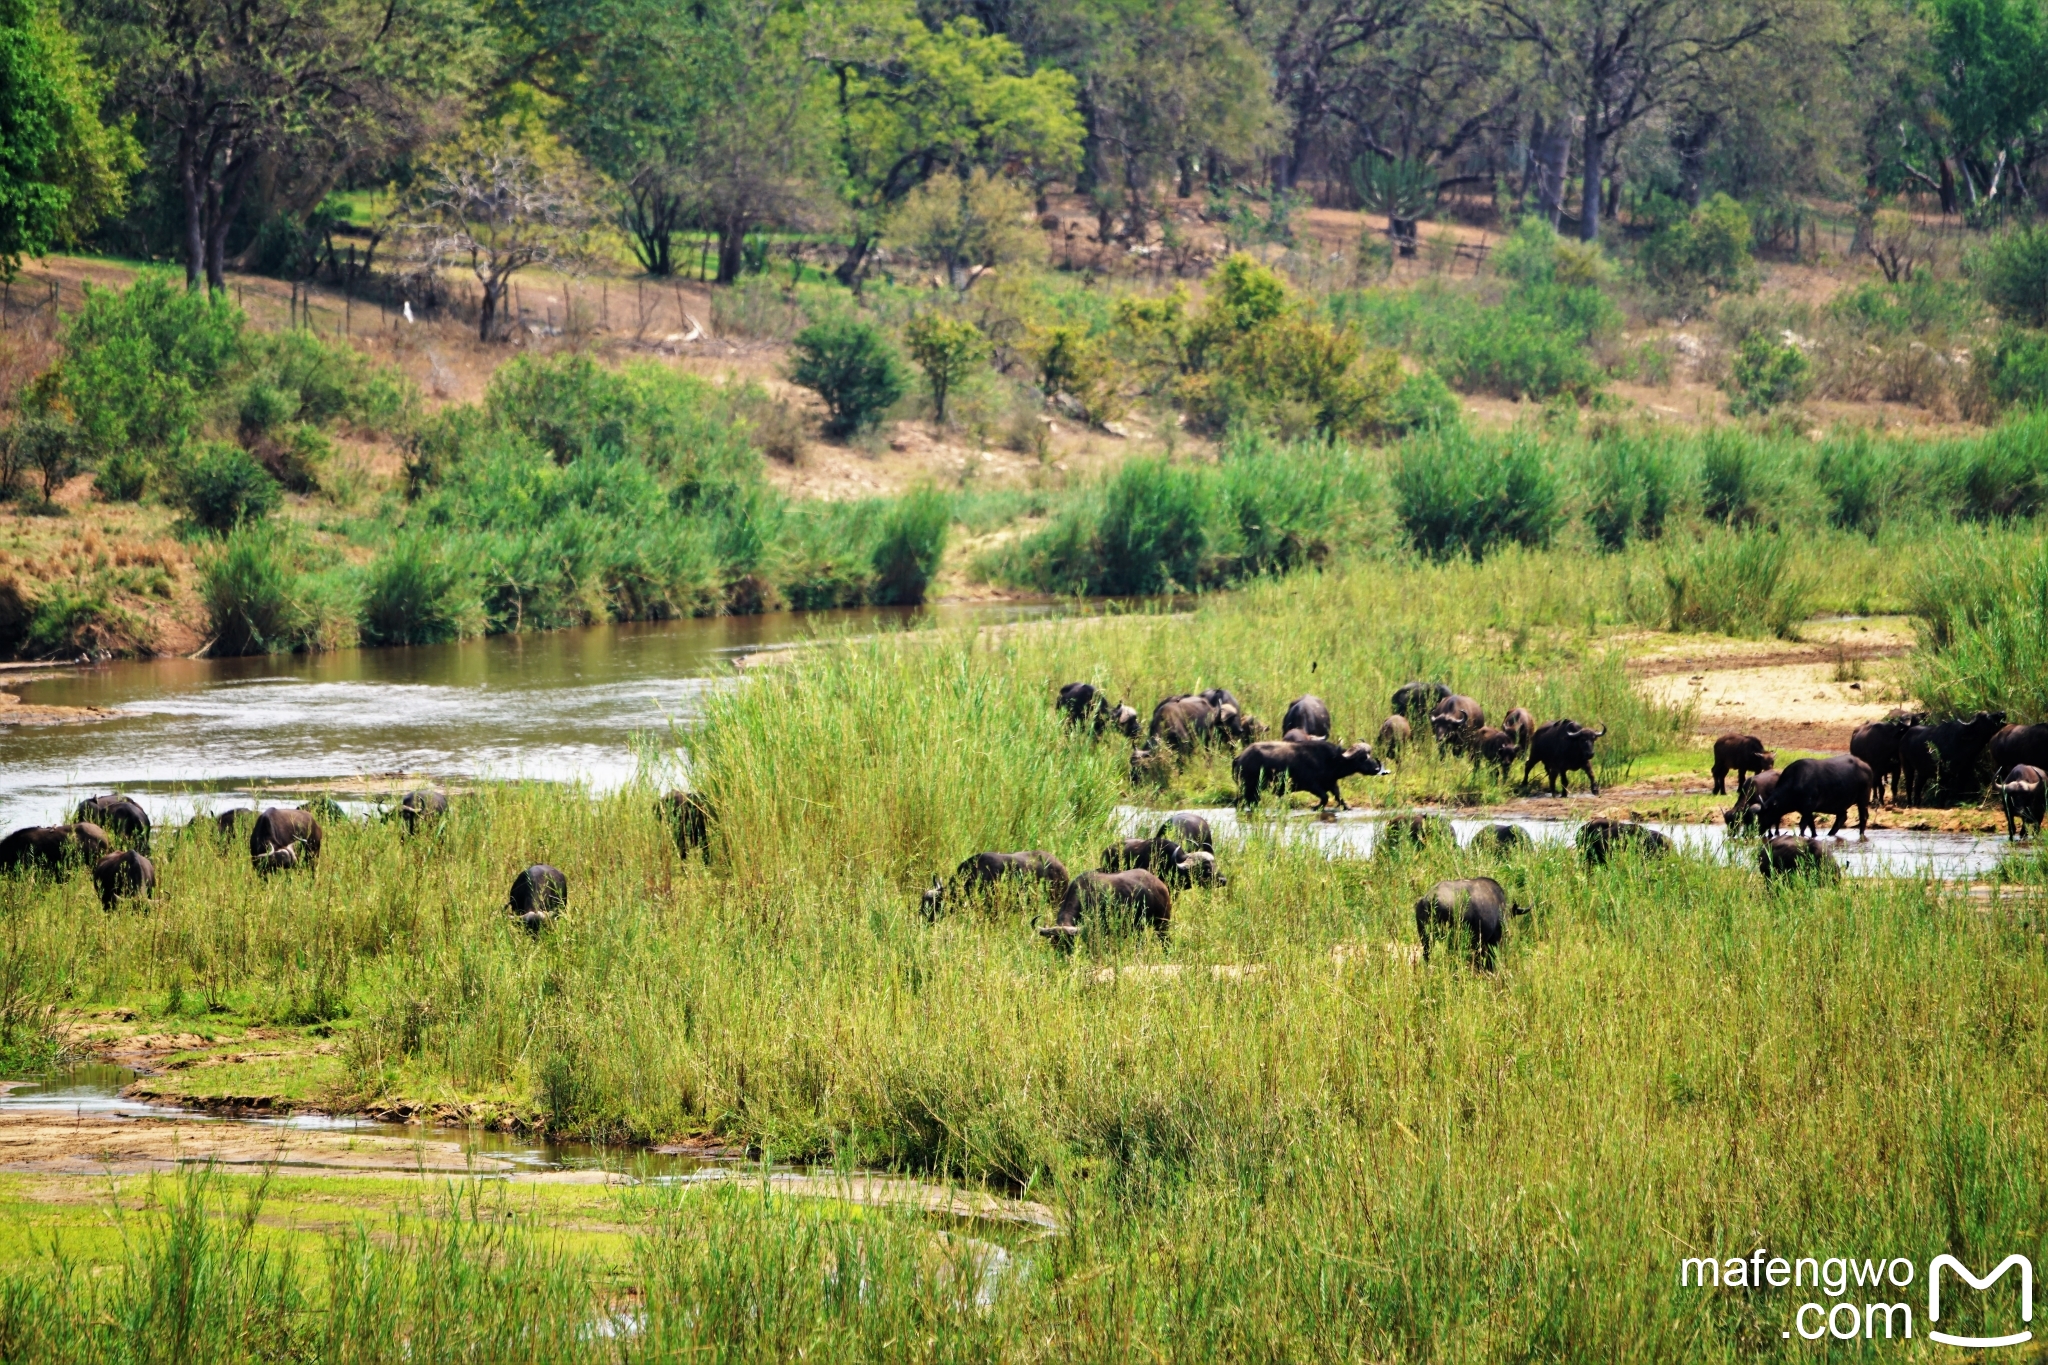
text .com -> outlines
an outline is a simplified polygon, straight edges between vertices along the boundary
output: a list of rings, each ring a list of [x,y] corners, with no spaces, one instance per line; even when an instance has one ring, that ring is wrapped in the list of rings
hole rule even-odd
[[[1784,1258],[1759,1249],[1746,1258],[1687,1258],[1679,1265],[1682,1289],[1811,1289],[1817,1297],[1798,1303],[1782,1336],[1809,1340],[1912,1339],[1918,1333],[1935,1342],[1974,1350],[2018,1346],[2032,1339],[2033,1271],[2027,1256],[2009,1255],[1981,1275],[1952,1255],[1938,1255],[1923,1269],[1907,1258]],[[1990,1295],[1996,1286],[1997,1299],[1986,1302],[1983,1321],[2007,1324],[2008,1330],[1984,1336],[1941,1331],[1946,1293],[1950,1326],[1954,1326],[1966,1292]],[[2010,1273],[2015,1294],[2001,1284]],[[1917,1307],[1924,1307],[1925,1316],[1916,1322]]]

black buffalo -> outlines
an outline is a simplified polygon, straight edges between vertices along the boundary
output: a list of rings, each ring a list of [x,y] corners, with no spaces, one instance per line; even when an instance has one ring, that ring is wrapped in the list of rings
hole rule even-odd
[[[1726,776],[1732,771],[1736,774],[1738,789],[1751,773],[1772,770],[1776,760],[1760,738],[1750,735],[1726,734],[1714,740],[1711,771],[1714,795],[1726,795]]]
[[[1255,741],[1266,732],[1266,726],[1256,716],[1241,712],[1235,704],[1227,703],[1217,709],[1211,734],[1211,738],[1241,745]]]
[[[1515,707],[1506,714],[1502,721],[1501,728],[1517,736],[1517,745],[1525,745],[1532,741],[1536,727],[1534,716],[1527,708]]]
[[[1304,694],[1289,703],[1282,722],[1283,731],[1301,730],[1313,738],[1328,739],[1331,731],[1331,719],[1327,704],[1312,694]]]
[[[1080,724],[1107,701],[1094,684],[1087,682],[1070,682],[1059,687],[1056,704],[1069,724]]]
[[[1928,726],[1915,727],[1908,732],[1902,756],[1915,801],[1925,792],[1931,778],[1937,793],[1945,795],[1965,787],[1990,740],[2005,726],[2005,712],[1980,711],[1968,720],[1951,719]]]
[[[1816,838],[1778,835],[1766,839],[1759,850],[1759,871],[1767,880],[1790,875],[1805,875],[1828,880],[1839,878],[1841,869],[1830,848]]]
[[[1445,817],[1434,815],[1412,814],[1388,818],[1380,827],[1375,848],[1375,856],[1398,856],[1430,847],[1450,847],[1455,845],[1455,829]]]
[[[1171,839],[1156,837],[1150,839],[1128,838],[1106,847],[1100,856],[1100,868],[1105,871],[1146,870],[1162,877],[1183,859],[1184,851],[1181,845]]]
[[[1207,819],[1191,812],[1176,812],[1165,817],[1155,831],[1154,838],[1172,838],[1190,852],[1203,852],[1213,854],[1215,850],[1213,831]]]
[[[674,789],[663,795],[658,804],[658,813],[669,827],[680,857],[687,859],[692,850],[701,850],[709,862],[709,829],[714,820],[710,802],[700,793],[682,789]]]
[[[934,878],[933,885],[923,893],[922,906],[927,919],[935,919],[949,899],[985,893],[1008,881],[1041,889],[1053,900],[1065,896],[1070,879],[1064,864],[1051,853],[1041,850],[1028,850],[1016,852],[981,852],[962,860],[949,882]]]
[[[1484,851],[1493,851],[1505,854],[1526,851],[1534,847],[1533,840],[1527,831],[1520,826],[1504,823],[1487,825],[1474,836],[1471,847]]]
[[[447,814],[449,801],[445,793],[426,790],[407,792],[401,799],[398,812],[408,834],[415,833],[422,821],[437,822]]]
[[[1397,756],[1405,747],[1412,735],[1412,728],[1407,718],[1397,714],[1388,717],[1379,729],[1376,742],[1380,745],[1381,751],[1390,757]]]
[[[1528,907],[1510,903],[1502,885],[1491,877],[1439,881],[1415,903],[1415,916],[1424,961],[1428,962],[1432,945],[1437,937],[1463,930],[1470,939],[1474,967],[1492,968],[1507,916],[1528,913]]]
[[[156,881],[155,869],[150,859],[139,851],[127,850],[106,855],[95,863],[92,875],[104,909],[111,911],[121,897],[134,895],[151,895]]]
[[[1887,779],[1891,784],[1891,798],[1896,803],[1904,799],[1904,750],[1909,733],[1923,718],[1896,713],[1883,719],[1858,726],[1852,733],[1848,747],[1850,754],[1869,764],[1873,774],[1873,800],[1884,801]]]
[[[300,866],[312,867],[317,861],[322,842],[322,830],[319,822],[309,810],[272,807],[260,812],[252,825],[249,844],[252,865],[260,872],[283,870]]]
[[[1128,913],[1130,927],[1151,928],[1164,938],[1169,929],[1171,917],[1171,896],[1164,882],[1151,872],[1140,869],[1118,872],[1086,872],[1071,881],[1062,900],[1053,925],[1039,926],[1036,932],[1062,946],[1071,946],[1084,930],[1084,917],[1101,916],[1105,928],[1122,929],[1121,916]]]
[[[1485,723],[1484,710],[1476,700],[1468,696],[1455,694],[1441,700],[1430,714],[1430,727],[1439,746],[1460,750],[1465,749]]]
[[[1172,776],[1174,766],[1172,753],[1157,747],[1139,747],[1132,750],[1129,767],[1129,775],[1132,785],[1151,783],[1163,786]]]
[[[552,865],[536,864],[526,868],[516,876],[508,894],[507,911],[513,918],[520,921],[529,933],[538,934],[550,921],[554,915],[566,909],[568,902],[568,884],[565,874]]]
[[[1343,778],[1356,775],[1373,776],[1386,771],[1367,745],[1359,743],[1346,750],[1324,739],[1307,743],[1259,742],[1248,746],[1233,760],[1233,772],[1241,784],[1241,802],[1255,804],[1265,786],[1284,779],[1288,789],[1316,795],[1319,811],[1335,798],[1339,808],[1348,809],[1337,787]]]
[[[244,827],[252,825],[258,813],[254,806],[232,808],[220,811],[214,817],[217,834],[223,840],[231,840],[239,836]]]
[[[1209,689],[1194,695],[1199,697],[1218,710],[1226,706],[1242,708],[1236,697],[1227,689],[1218,687]]]
[[[1190,851],[1165,872],[1160,874],[1163,882],[1172,887],[1186,888],[1195,886],[1210,887],[1223,887],[1228,885],[1228,878],[1220,872],[1213,852]]]
[[[1587,775],[1592,794],[1598,795],[1599,790],[1593,768],[1594,744],[1606,733],[1606,729],[1593,730],[1567,718],[1548,723],[1538,728],[1532,738],[1521,781],[1527,786],[1533,766],[1540,764],[1546,769],[1547,790],[1555,795],[1561,783],[1564,794],[1568,795],[1570,774],[1581,770]]]
[[[1759,815],[1763,828],[1776,828],[1787,813],[1799,813],[1798,833],[1810,836],[1817,833],[1817,815],[1830,814],[1836,818],[1829,836],[1837,838],[1845,825],[1850,807],[1857,809],[1859,837],[1867,829],[1868,807],[1874,779],[1870,766],[1852,754],[1827,758],[1798,759],[1783,769],[1779,781],[1764,800]]]
[[[2048,724],[2011,724],[2000,729],[1989,742],[1987,748],[1994,771],[2004,772],[2017,765],[2026,765],[2048,772]]]
[[[2048,774],[2040,768],[2026,764],[2016,764],[2000,774],[1999,788],[2002,808],[2008,827],[2009,840],[2017,839],[2031,830],[2037,838],[2044,818],[2044,807],[2048,807]]]
[[[1747,779],[1739,786],[1734,806],[1725,814],[1724,819],[1729,829],[1738,831],[1773,832],[1779,827],[1775,821],[1766,828],[1763,817],[1764,808],[1782,775],[1774,770],[1766,770]]]
[[[27,827],[12,832],[0,840],[0,873],[37,869],[64,876],[75,863],[93,863],[112,851],[112,843],[103,829],[90,822],[76,822],[67,825]]]
[[[125,794],[114,793],[90,798],[80,803],[74,815],[74,821],[94,824],[106,831],[111,837],[147,851],[151,833],[151,821],[140,805]]]
[[[1673,847],[1671,840],[1660,832],[1635,823],[1609,819],[1596,819],[1584,823],[1576,837],[1577,846],[1588,865],[1603,865],[1619,850],[1629,848],[1646,855],[1669,853]]]
[[[1121,701],[1113,707],[1106,707],[1098,713],[1095,724],[1097,736],[1112,730],[1134,740],[1140,735],[1141,718],[1136,709]]]
[[[1162,745],[1183,759],[1193,756],[1199,744],[1208,739],[1214,727],[1216,708],[1197,695],[1164,699],[1155,708],[1148,731],[1147,746],[1157,751]]]
[[[1390,709],[1395,713],[1417,719],[1425,719],[1437,703],[1451,695],[1451,688],[1443,682],[1427,683],[1417,680],[1411,680],[1395,690],[1392,696]]]
[[[1476,766],[1491,765],[1498,769],[1502,782],[1507,781],[1513,760],[1518,754],[1520,741],[1518,733],[1499,727],[1483,727],[1469,735],[1468,752]]]

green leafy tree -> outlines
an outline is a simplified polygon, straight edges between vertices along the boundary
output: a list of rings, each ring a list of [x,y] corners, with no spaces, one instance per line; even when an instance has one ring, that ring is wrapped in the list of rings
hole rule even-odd
[[[900,360],[885,335],[873,324],[853,318],[837,318],[810,325],[793,338],[789,375],[792,382],[817,392],[830,413],[827,428],[833,435],[849,435],[873,426],[905,393],[907,385]]]
[[[31,0],[0,0],[0,280],[12,279],[23,255],[40,256],[53,246],[76,240],[105,213],[118,210],[126,194],[125,176],[138,165],[135,147],[125,128],[107,126],[99,117],[107,83],[85,63],[75,39],[58,21],[54,8]]]
[[[2029,135],[2040,136],[2048,103],[2048,18],[2036,0],[1933,0],[1927,64],[1935,81],[1936,126],[1971,204],[2016,194],[2016,155]]]
[[[936,422],[945,423],[948,394],[986,361],[989,351],[987,340],[973,323],[936,312],[927,312],[912,320],[905,331],[905,341],[913,360],[925,374],[933,399]]]
[[[1082,133],[1072,74],[1051,66],[1028,71],[1018,45],[963,17],[929,29],[899,0],[876,0],[873,4],[849,6],[818,34],[837,130],[838,176],[853,235],[837,273],[843,284],[858,284],[890,210],[937,173],[1013,167],[1028,176],[1059,174],[1075,165]]]
[[[964,292],[987,270],[1044,256],[1044,237],[1028,219],[1032,202],[1015,182],[977,168],[966,177],[944,172],[910,192],[889,218],[885,240],[892,248],[940,265],[951,288]]]
[[[54,374],[54,399],[75,417],[86,453],[101,460],[132,452],[153,456],[197,433],[202,413],[202,398],[242,354],[244,317],[221,295],[199,296],[180,289],[169,275],[151,271],[123,292],[87,286],[82,308],[71,318],[64,335],[64,355]]]

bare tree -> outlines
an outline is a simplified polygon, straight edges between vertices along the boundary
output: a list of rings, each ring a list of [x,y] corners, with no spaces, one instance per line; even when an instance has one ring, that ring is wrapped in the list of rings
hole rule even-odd
[[[491,126],[472,129],[429,155],[410,195],[408,232],[420,261],[430,270],[456,264],[470,269],[482,289],[479,339],[495,340],[505,292],[515,273],[537,265],[576,270],[586,257],[589,236],[596,223],[592,180],[575,156],[543,130],[535,118],[515,114]]]
[[[1603,180],[1611,142],[1641,119],[1712,77],[1711,61],[1757,39],[1772,29],[1775,0],[1486,0],[1507,39],[1531,46],[1544,70],[1556,79],[1569,106],[1581,111],[1582,164],[1581,239],[1597,240]]]

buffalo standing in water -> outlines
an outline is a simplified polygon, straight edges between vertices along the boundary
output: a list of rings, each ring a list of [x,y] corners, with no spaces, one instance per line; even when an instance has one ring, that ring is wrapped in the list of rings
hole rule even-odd
[[[1809,837],[1817,833],[1817,817],[1823,813],[1835,817],[1829,837],[1838,837],[1845,826],[1850,807],[1858,811],[1858,837],[1865,837],[1873,775],[1870,766],[1861,759],[1847,755],[1818,759],[1798,759],[1786,767],[1758,813],[1766,828],[1775,828],[1786,813],[1797,812],[1800,816],[1798,832]]]
[[[1503,886],[1491,877],[1439,881],[1415,905],[1415,919],[1426,963],[1435,938],[1462,929],[1470,936],[1473,966],[1491,970],[1507,916],[1527,914],[1530,908],[1510,903]]]
[[[1607,863],[1615,852],[1624,848],[1632,848],[1645,855],[1669,853],[1673,848],[1671,840],[1663,834],[1636,823],[1607,819],[1597,819],[1588,822],[1579,829],[1576,842],[1586,862],[1595,866]]]
[[[2024,836],[2030,829],[2037,837],[2044,818],[2044,807],[2048,807],[2048,774],[2041,769],[2027,764],[2016,764],[2002,774],[1999,789],[2002,809],[2007,822],[2009,841]]]
[[[1766,770],[1744,781],[1738,789],[1735,805],[1725,814],[1724,819],[1729,829],[1737,831],[1774,832],[1779,828],[1775,820],[1766,827],[1764,821],[1763,810],[1782,775],[1776,770]]]
[[[1118,929],[1126,926],[1118,920],[1128,914],[1128,926],[1152,929],[1163,938],[1169,930],[1171,915],[1171,896],[1165,884],[1154,873],[1140,869],[1120,872],[1087,872],[1071,881],[1052,925],[1036,927],[1039,934],[1060,946],[1070,948],[1083,931],[1083,916],[1102,915],[1107,928]]]
[[[1842,870],[1829,847],[1816,838],[1780,835],[1765,839],[1759,851],[1759,871],[1768,881],[1785,876],[1807,875],[1818,879],[1831,880],[1839,878]]]

